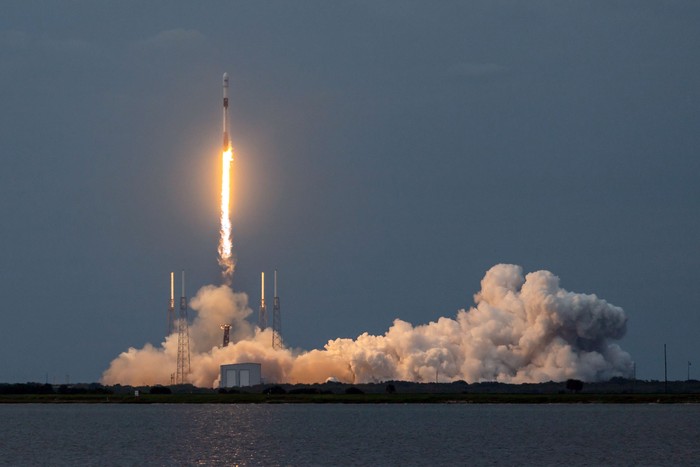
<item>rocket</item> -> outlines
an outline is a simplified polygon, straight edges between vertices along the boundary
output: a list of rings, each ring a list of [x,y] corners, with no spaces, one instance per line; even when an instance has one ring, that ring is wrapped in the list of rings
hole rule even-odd
[[[228,96],[229,78],[228,73],[224,73],[223,76],[223,152],[230,150],[230,145],[228,115]]]

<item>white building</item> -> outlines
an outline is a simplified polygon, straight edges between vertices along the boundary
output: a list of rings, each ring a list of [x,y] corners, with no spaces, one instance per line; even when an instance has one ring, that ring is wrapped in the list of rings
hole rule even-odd
[[[220,388],[240,387],[251,386],[261,384],[261,363],[238,363],[236,364],[228,364],[220,366]]]

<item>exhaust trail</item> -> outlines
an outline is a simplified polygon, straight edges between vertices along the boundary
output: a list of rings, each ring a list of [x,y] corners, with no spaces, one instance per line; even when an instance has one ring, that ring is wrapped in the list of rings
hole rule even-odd
[[[228,73],[224,73],[223,78],[223,139],[222,162],[221,204],[220,227],[220,237],[218,249],[218,262],[222,269],[222,274],[223,282],[227,285],[231,285],[232,277],[235,267],[235,263],[232,253],[232,238],[230,208],[231,176],[231,167],[233,159],[233,150],[231,146],[229,127],[228,108],[228,94],[229,80]]]
[[[222,277],[226,285],[231,285],[235,264],[232,254],[232,239],[230,213],[230,177],[231,165],[233,158],[231,149],[222,152],[222,173],[221,196],[220,236],[218,251],[219,255],[218,261],[222,269]]]

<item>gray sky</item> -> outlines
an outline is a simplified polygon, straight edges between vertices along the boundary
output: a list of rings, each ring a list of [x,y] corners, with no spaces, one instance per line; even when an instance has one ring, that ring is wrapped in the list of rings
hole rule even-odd
[[[0,381],[88,381],[97,381],[112,359],[129,347],[160,342],[165,330],[170,270],[188,270],[190,296],[202,285],[220,282],[217,261],[221,74],[231,74],[232,135],[236,150],[233,227],[238,266],[233,285],[258,305],[259,273],[279,268],[284,337],[289,345],[308,349],[323,346],[329,339],[384,332],[397,316],[418,325],[470,306],[485,270],[500,262],[523,265],[525,272],[546,269],[559,276],[564,289],[598,295],[628,312],[628,332],[620,345],[634,357],[640,379],[663,379],[663,344],[668,343],[669,379],[685,379],[688,359],[693,377],[700,377],[699,207],[700,135],[700,3],[693,1],[481,1],[463,2],[196,2],[5,1],[0,8],[0,216],[0,276],[5,315],[0,330]]]

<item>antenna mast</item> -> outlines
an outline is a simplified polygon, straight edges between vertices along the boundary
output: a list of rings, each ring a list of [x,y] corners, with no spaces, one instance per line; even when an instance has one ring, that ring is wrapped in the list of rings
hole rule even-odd
[[[264,272],[261,272],[261,302],[259,312],[259,316],[258,320],[259,326],[261,330],[265,330],[267,327],[267,317],[265,301],[264,294],[265,296],[264,277]]]
[[[279,297],[277,291],[277,269],[274,272],[274,288],[273,305],[272,344],[273,349],[279,348],[282,344],[281,335],[281,321],[280,304]]]
[[[175,317],[174,284],[174,272],[170,272],[170,296],[167,314],[167,332],[166,336],[170,335],[174,332],[175,328]]]
[[[182,384],[186,383],[190,372],[190,361],[189,338],[188,320],[187,311],[188,306],[185,291],[185,272],[183,269],[182,274],[182,295],[180,301],[180,306],[178,324],[178,350],[177,361],[176,384]]]

